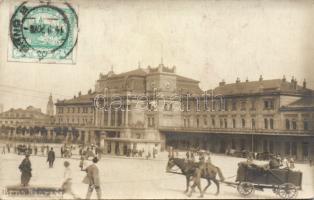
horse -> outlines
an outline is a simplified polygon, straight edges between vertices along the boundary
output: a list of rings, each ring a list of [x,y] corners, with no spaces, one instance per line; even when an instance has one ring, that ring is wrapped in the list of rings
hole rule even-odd
[[[200,192],[200,197],[203,197],[205,192],[211,184],[212,180],[215,184],[217,189],[215,195],[218,195],[220,190],[220,186],[219,182],[216,178],[216,176],[217,172],[221,180],[224,180],[223,176],[220,169],[210,164],[204,168],[200,168],[200,163],[196,163],[191,161],[187,161],[184,159],[180,158],[176,158],[170,157],[167,166],[166,171],[171,173],[171,169],[175,166],[177,166],[181,171],[184,176],[186,176],[186,189],[183,193],[188,193],[188,196],[191,197],[194,190],[196,186],[197,186]],[[202,191],[201,184],[201,178],[206,179],[207,183],[206,187]],[[191,180],[192,177],[194,181],[189,194],[189,184]]]

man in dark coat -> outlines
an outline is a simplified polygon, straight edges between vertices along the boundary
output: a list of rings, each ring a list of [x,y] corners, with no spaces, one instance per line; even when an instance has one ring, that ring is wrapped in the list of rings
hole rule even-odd
[[[275,156],[272,156],[270,161],[269,162],[269,168],[272,169],[278,169],[280,166],[280,164],[278,160]]]
[[[101,199],[101,190],[100,185],[99,172],[98,168],[96,164],[98,162],[98,158],[96,157],[94,157],[93,160],[93,164],[89,166],[86,168],[88,184],[89,184],[87,195],[86,194],[86,199],[90,199],[91,196],[94,189],[96,190],[97,198],[100,199]]]
[[[31,170],[32,172],[31,163],[29,159],[29,154],[26,154],[25,158],[23,160],[19,166],[19,170],[20,170],[22,174],[21,175],[21,185],[25,187],[26,186],[28,186],[28,184],[32,175]]]
[[[53,149],[52,147],[48,153],[47,162],[49,162],[49,168],[52,168],[53,166],[53,165],[55,158],[55,151],[54,153]]]

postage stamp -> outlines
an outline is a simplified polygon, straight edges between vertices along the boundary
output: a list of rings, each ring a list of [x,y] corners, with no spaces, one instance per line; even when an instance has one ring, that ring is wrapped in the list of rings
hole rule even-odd
[[[10,40],[8,47],[8,61],[31,62],[54,63],[65,63],[74,64],[76,56],[76,48],[78,36],[78,22],[77,9],[68,3],[64,3],[40,2],[36,3],[32,2],[24,2],[19,5],[14,5],[10,21]]]

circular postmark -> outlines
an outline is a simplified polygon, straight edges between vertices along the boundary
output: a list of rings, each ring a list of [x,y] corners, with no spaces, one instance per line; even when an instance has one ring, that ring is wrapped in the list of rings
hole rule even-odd
[[[36,58],[40,60],[45,58],[50,59],[66,59],[71,54],[73,49],[77,42],[77,33],[78,29],[77,16],[74,9],[67,3],[63,4],[60,6],[54,5],[49,3],[36,5],[24,2],[16,8],[11,18],[10,25],[10,36],[15,49],[14,50],[16,55],[33,59]]]

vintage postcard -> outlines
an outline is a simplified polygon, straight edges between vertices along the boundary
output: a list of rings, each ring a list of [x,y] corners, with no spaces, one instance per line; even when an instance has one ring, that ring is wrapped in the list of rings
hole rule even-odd
[[[244,0],[179,0],[175,1],[167,0],[0,0],[0,199],[6,200],[25,199],[190,199],[194,198],[215,199],[277,199],[314,198],[314,0],[284,0],[280,1]]]

